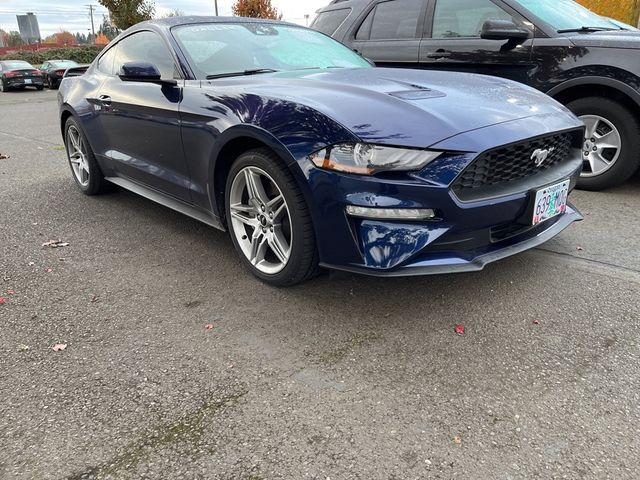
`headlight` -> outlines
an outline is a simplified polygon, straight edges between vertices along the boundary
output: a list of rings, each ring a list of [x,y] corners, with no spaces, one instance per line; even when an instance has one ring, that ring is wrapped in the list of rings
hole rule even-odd
[[[310,159],[317,167],[327,169],[345,172],[369,175],[384,171],[412,171],[419,170],[440,156],[440,152],[389,147],[360,143],[355,144],[341,144],[328,147],[311,155]]]

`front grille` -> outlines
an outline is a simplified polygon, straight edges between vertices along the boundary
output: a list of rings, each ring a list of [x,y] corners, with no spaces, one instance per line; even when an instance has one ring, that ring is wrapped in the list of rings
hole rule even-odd
[[[466,167],[453,184],[452,188],[461,199],[474,189],[502,184],[534,175],[544,171],[562,162],[567,159],[572,148],[573,138],[571,133],[563,133],[550,136],[543,137],[491,150],[482,154]],[[549,151],[548,156],[541,165],[537,166],[533,155],[538,149]]]

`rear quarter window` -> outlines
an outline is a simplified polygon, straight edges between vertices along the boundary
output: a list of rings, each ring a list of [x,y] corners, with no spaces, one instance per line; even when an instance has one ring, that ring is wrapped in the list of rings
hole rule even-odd
[[[316,30],[329,35],[333,35],[340,26],[345,20],[351,11],[351,9],[345,9],[333,10],[319,13],[312,24],[311,27]]]

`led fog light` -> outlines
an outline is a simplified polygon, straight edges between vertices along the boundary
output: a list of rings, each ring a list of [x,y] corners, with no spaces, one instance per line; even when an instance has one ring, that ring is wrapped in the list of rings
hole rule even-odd
[[[345,207],[347,214],[354,217],[374,219],[385,219],[408,220],[430,220],[436,218],[436,215],[434,209],[415,209],[393,208],[374,208],[349,205]]]

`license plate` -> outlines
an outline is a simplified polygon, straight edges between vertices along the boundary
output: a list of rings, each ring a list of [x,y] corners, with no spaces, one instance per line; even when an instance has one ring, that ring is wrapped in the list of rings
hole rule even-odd
[[[24,79],[24,83],[27,84],[32,84],[32,80],[30,79]]]
[[[566,212],[567,200],[570,182],[568,179],[562,182],[536,191],[532,224],[536,225],[549,219]]]

